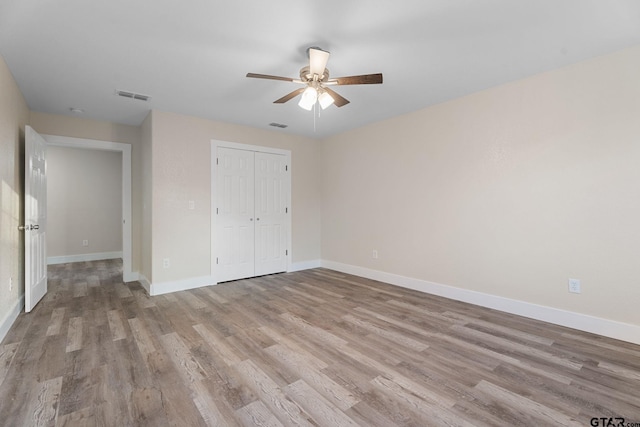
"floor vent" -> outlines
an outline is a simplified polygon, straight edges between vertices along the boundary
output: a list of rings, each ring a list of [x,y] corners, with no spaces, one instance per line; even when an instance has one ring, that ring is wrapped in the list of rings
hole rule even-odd
[[[119,90],[115,90],[116,95],[127,98],[139,100],[147,102],[151,97],[147,95],[140,94],[128,91]]]
[[[271,126],[281,128],[287,128],[288,126],[289,125],[278,123],[273,122],[268,125]]]

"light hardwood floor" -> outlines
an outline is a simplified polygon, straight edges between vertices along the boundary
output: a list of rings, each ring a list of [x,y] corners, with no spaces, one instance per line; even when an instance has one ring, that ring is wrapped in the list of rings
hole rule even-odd
[[[255,278],[150,298],[139,284],[123,284],[118,260],[50,266],[49,292],[31,314],[21,314],[0,347],[0,425],[7,426],[139,426],[318,425],[322,426],[463,425],[564,425],[589,426],[592,417],[624,417],[627,422],[640,422],[640,346],[621,342],[323,269]]]

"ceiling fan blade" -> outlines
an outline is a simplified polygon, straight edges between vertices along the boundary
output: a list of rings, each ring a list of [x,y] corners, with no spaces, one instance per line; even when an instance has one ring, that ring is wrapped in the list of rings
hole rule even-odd
[[[324,87],[324,90],[334,99],[334,103],[337,107],[341,107],[349,103],[350,101],[338,94],[338,93],[327,87]]]
[[[342,77],[334,78],[329,80],[330,83],[333,82],[338,85],[345,85],[368,84],[379,84],[383,83],[383,76],[381,72],[376,74],[371,74],[354,76]]]
[[[270,75],[251,73],[247,73],[246,77],[252,78],[256,78],[274,80],[278,80],[292,82],[295,80],[293,78],[283,77]]]
[[[311,75],[316,74],[321,78],[323,74],[330,55],[330,53],[316,48],[309,48],[310,70]]]
[[[292,99],[303,92],[306,88],[299,88],[301,89],[297,89],[290,93],[275,101],[273,102],[276,103],[281,104],[286,102]]]

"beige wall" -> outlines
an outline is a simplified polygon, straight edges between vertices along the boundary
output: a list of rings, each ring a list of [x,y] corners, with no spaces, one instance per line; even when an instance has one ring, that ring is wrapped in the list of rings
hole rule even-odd
[[[29,110],[25,100],[3,59],[0,55],[0,215],[0,326],[4,325],[9,318],[24,294],[23,266],[23,238],[17,228],[20,224],[23,213],[21,201],[21,195],[23,191],[23,165],[24,130],[29,121]],[[13,286],[10,290],[10,278],[13,282]]]
[[[322,143],[322,255],[323,259],[628,323],[640,326],[640,268],[640,78],[640,46],[485,91],[330,138]],[[567,281],[569,277],[582,279],[582,295],[568,294]],[[379,250],[379,260],[372,259],[372,249]]]
[[[141,151],[141,128],[137,126],[130,126],[83,118],[49,114],[37,112],[31,112],[30,119],[31,126],[39,133],[46,134],[124,143],[132,145],[132,245],[132,268],[134,272],[140,271],[142,258],[141,247],[142,225],[142,191],[141,182],[142,178],[141,167],[142,158]]]
[[[47,150],[47,257],[56,257],[87,254],[122,252],[122,153],[108,151],[49,146]],[[88,246],[83,246],[83,240],[88,240]]]
[[[320,227],[318,142],[301,137],[158,111],[152,111],[152,196],[152,265],[153,282],[157,283],[196,277],[202,277],[211,275],[211,237],[210,216],[211,194],[211,140],[213,139],[292,150],[292,262],[299,262],[320,259]],[[163,258],[170,258],[171,268],[162,269]],[[188,200],[195,201],[195,211],[188,210]]]

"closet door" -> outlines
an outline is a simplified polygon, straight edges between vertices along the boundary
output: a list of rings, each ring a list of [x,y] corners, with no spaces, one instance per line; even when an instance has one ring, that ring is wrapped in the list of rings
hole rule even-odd
[[[287,213],[287,198],[286,177],[287,173],[286,157],[283,155],[255,152],[255,275],[258,276],[286,271]]]
[[[255,254],[254,199],[255,195],[254,188],[255,179],[254,170],[254,153],[250,151],[239,150],[219,147],[217,158],[217,177],[218,205],[216,234],[217,250],[216,280],[220,282],[255,276]]]

